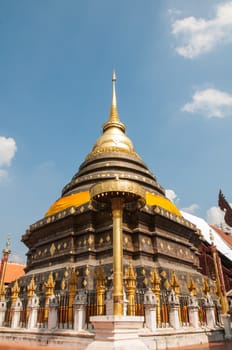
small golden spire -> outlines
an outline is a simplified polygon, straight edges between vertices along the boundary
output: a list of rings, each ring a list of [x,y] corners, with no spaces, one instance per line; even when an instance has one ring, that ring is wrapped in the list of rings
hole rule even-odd
[[[197,288],[192,276],[191,274],[190,277],[189,281],[187,285],[187,287],[190,293],[190,295],[196,296],[197,294]]]
[[[121,122],[119,118],[117,106],[116,91],[116,74],[115,70],[113,70],[112,79],[112,100],[111,104],[110,115],[108,120],[103,126],[103,132],[109,128],[112,127],[116,127],[120,128],[124,133],[125,129],[125,125]]]
[[[34,277],[34,275],[33,275],[29,285],[27,286],[28,294],[28,298],[30,298],[34,296],[35,295],[36,287]]]
[[[7,265],[8,261],[9,253],[10,255],[11,251],[9,248],[10,244],[10,235],[8,235],[7,238],[6,244],[6,248],[2,250],[3,255],[2,259],[2,263],[0,267],[0,298],[3,293],[4,289],[4,285],[6,270]]]
[[[170,284],[175,293],[178,295],[180,294],[180,284],[175,271],[173,271],[170,282]]]
[[[209,294],[210,289],[206,276],[204,276],[202,280],[203,284],[202,286],[202,290],[205,296],[207,296],[208,292]]]
[[[112,99],[109,118],[107,122],[103,126],[103,133],[97,140],[94,145],[91,153],[86,157],[89,159],[101,153],[110,152],[123,152],[140,158],[134,150],[133,142],[126,136],[125,131],[125,125],[120,121],[118,113],[116,95],[116,90],[115,86],[116,80],[116,74],[113,70],[112,81]]]
[[[130,260],[129,267],[126,269],[125,274],[125,285],[127,290],[128,298],[128,315],[130,316],[134,316],[135,314],[135,299],[136,281],[137,275],[135,272],[131,261]]]
[[[19,284],[18,286],[18,281],[17,279],[11,289],[11,301],[13,306],[13,303],[17,300],[20,289]]]

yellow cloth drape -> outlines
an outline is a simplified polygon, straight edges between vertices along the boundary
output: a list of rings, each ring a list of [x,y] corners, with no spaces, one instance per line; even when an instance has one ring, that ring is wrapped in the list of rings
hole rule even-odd
[[[164,197],[159,196],[159,195],[146,192],[146,204],[150,206],[158,206],[178,216],[182,216],[180,212],[174,204],[168,199]]]
[[[88,191],[84,192],[82,192],[59,198],[49,209],[46,213],[45,215],[46,217],[57,213],[63,210],[72,206],[76,206],[77,207],[86,203],[90,201],[90,195]]]
[[[53,215],[65,209],[73,206],[77,207],[86,203],[90,201],[90,195],[88,191],[84,192],[82,192],[59,198],[56,202],[52,204],[48,211],[46,212],[45,217]],[[180,212],[177,208],[171,201],[164,197],[158,195],[147,192],[146,193],[146,204],[150,206],[158,206],[176,215],[181,216]]]

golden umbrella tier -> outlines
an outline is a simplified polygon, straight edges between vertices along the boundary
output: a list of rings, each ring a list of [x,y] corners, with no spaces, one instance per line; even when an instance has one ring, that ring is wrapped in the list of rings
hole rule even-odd
[[[98,183],[92,187],[91,187],[90,191],[90,195],[92,199],[100,202],[106,203],[110,203],[112,199],[118,197],[123,198],[123,202],[125,203],[137,201],[142,201],[144,206],[145,204],[145,193],[142,187],[133,181],[129,181],[116,178],[115,180],[110,180]]]

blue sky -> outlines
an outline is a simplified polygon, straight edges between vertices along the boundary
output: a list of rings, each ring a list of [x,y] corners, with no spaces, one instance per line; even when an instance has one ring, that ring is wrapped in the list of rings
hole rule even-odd
[[[49,207],[60,195],[64,185],[71,179],[101,133],[101,126],[108,118],[111,99],[111,78],[113,67],[117,73],[117,98],[120,118],[127,126],[127,134],[133,141],[136,150],[157,177],[160,184],[166,188],[178,207],[212,221],[218,219],[217,204],[218,194],[220,187],[228,200],[232,201],[231,185],[232,115],[232,64],[232,1],[196,0],[95,0],[45,0],[0,0],[0,203],[0,229],[1,245],[4,249],[7,234],[11,232],[11,260],[23,259],[26,249],[19,239],[29,225],[42,218]]]

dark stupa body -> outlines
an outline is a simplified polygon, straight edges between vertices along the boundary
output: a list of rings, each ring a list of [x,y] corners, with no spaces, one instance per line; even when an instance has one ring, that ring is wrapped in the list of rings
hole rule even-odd
[[[42,288],[51,271],[55,281],[55,290],[59,291],[71,275],[71,271],[75,270],[77,275],[78,287],[90,290],[95,289],[95,275],[97,266],[102,265],[108,278],[108,284],[111,284],[113,246],[112,231],[112,214],[108,207],[103,204],[96,205],[91,199],[90,190],[95,184],[112,179],[123,179],[132,181],[140,185],[145,192],[146,204],[139,210],[131,205],[125,205],[123,212],[123,264],[125,268],[131,261],[137,275],[137,288],[145,288],[149,286],[149,277],[152,270],[157,269],[163,285],[169,280],[174,272],[180,282],[183,293],[187,292],[187,284],[191,275],[197,285],[201,284],[201,278],[198,249],[201,239],[200,235],[195,226],[183,218],[181,214],[174,204],[165,197],[165,191],[134,149],[133,142],[125,135],[125,126],[119,119],[116,100],[115,87],[115,75],[113,75],[113,86],[112,101],[109,119],[103,126],[103,133],[95,143],[92,150],[80,166],[79,170],[64,188],[61,196],[50,208],[44,218],[31,225],[22,237],[22,240],[28,248],[26,274],[19,282],[20,287],[26,289],[33,275],[38,288]]]

